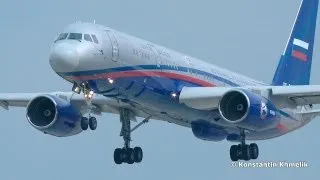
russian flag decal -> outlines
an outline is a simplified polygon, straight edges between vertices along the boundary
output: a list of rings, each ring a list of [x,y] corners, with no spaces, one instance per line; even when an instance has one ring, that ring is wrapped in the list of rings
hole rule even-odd
[[[307,61],[307,53],[309,48],[309,44],[308,43],[298,39],[294,39],[293,41],[293,45],[292,56],[299,60],[303,61]]]

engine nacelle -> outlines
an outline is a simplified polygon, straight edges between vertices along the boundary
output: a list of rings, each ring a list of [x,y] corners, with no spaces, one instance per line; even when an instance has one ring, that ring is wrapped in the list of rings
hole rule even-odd
[[[228,122],[236,124],[236,126],[241,127],[252,130],[256,130],[258,131],[267,129],[272,128],[278,125],[280,120],[278,110],[272,102],[262,96],[247,90],[242,90],[232,90],[223,95],[219,103],[219,112],[223,119]]]
[[[192,122],[191,125],[193,134],[198,138],[203,140],[212,141],[220,141],[224,140],[227,136],[228,134],[225,130],[221,129],[218,128],[208,123],[196,122]]]
[[[30,124],[37,129],[43,132],[51,135],[60,137],[63,136],[68,136],[80,133],[82,129],[79,129],[79,123],[81,118],[81,114],[71,103],[66,100],[53,95],[43,95],[36,97],[30,101],[27,107],[27,118]]]

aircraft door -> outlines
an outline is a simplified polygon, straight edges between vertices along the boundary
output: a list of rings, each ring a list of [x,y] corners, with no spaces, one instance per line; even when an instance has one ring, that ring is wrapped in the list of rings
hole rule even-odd
[[[112,49],[112,61],[113,61],[117,62],[119,59],[119,52],[118,43],[116,38],[113,32],[109,31],[111,30],[106,30],[106,34],[107,33],[111,43]]]

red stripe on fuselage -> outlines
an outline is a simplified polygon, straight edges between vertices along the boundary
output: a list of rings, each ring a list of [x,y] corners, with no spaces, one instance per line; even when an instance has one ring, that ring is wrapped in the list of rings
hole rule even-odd
[[[307,61],[307,55],[301,52],[294,50],[293,49],[292,56],[302,61]]]
[[[146,76],[151,77],[160,77],[174,79],[182,80],[188,82],[196,84],[207,87],[210,87],[215,86],[214,84],[201,79],[186,75],[170,72],[150,71],[132,70],[134,71],[124,71],[120,72],[104,73],[95,75],[81,76],[68,76],[75,80],[84,80],[82,81],[89,80],[95,80],[111,78],[111,79],[116,80],[117,78],[134,77],[142,77]]]

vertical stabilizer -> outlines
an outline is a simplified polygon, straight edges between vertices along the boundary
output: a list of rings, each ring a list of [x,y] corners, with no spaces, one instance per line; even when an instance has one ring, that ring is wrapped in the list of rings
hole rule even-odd
[[[312,62],[316,24],[317,15],[319,0],[303,0],[302,2],[297,16],[290,36],[287,45],[278,65],[277,69],[274,76],[272,84],[275,85],[308,85],[310,81],[311,68]]]

